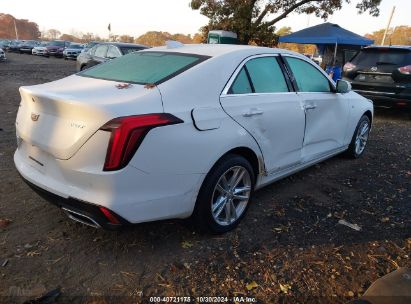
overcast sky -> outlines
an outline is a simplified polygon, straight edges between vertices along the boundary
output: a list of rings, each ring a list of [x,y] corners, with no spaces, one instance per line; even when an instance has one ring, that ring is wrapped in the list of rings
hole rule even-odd
[[[207,24],[207,18],[189,8],[189,0],[124,0],[116,1],[72,0],[67,2],[51,0],[34,1],[30,0],[1,0],[0,12],[10,14],[20,19],[28,19],[35,22],[39,25],[40,30],[55,28],[64,33],[70,33],[74,31],[96,33],[103,37],[108,35],[107,27],[110,22],[113,34],[126,34],[134,36],[138,36],[150,30],[174,33],[195,34],[202,25]],[[411,0],[382,0],[381,13],[377,19],[366,14],[358,16],[354,5],[359,0],[351,0],[352,4],[346,4],[342,10],[335,13],[328,21],[336,23],[345,28],[362,35],[372,32],[385,27],[393,6],[397,6],[393,20],[392,26],[405,25],[411,25],[410,13],[411,9]],[[290,26],[295,31],[324,22],[313,16],[293,14],[278,24],[277,28],[284,26]]]

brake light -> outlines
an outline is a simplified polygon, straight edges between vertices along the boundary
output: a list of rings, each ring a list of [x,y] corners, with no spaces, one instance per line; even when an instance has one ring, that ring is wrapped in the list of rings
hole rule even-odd
[[[411,73],[411,65],[409,65],[402,67],[398,68],[398,69],[401,74],[410,75]]]
[[[343,70],[345,72],[347,72],[352,70],[357,67],[355,66],[357,65],[355,65],[350,62],[348,62],[344,65]]]
[[[159,114],[150,114],[134,116],[122,117],[114,119],[105,124],[101,129],[102,130],[111,132],[111,136],[107,151],[104,167],[103,171],[114,171],[124,168],[129,162],[141,144],[144,138],[149,131],[154,128],[167,125],[182,123],[182,120],[170,114],[161,113]]]

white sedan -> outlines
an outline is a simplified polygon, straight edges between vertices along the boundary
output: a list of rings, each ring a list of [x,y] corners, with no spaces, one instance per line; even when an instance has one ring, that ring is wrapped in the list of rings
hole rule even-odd
[[[70,218],[95,227],[116,228],[124,225],[173,218],[187,218],[191,216],[200,228],[215,233],[222,233],[233,229],[245,215],[254,191],[291,174],[343,152],[355,158],[361,157],[365,149],[373,117],[373,103],[352,91],[348,82],[338,81],[336,85],[317,65],[302,55],[286,50],[234,45],[173,45],[151,49],[129,54],[54,82],[20,88],[21,102],[16,121],[18,147],[14,156],[15,165],[24,180],[39,193],[64,210]]]

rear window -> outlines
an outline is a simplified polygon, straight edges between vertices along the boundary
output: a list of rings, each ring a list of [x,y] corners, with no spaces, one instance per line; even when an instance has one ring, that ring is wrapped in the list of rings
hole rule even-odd
[[[398,66],[403,66],[411,64],[411,52],[407,50],[391,49],[366,49],[361,51],[353,58],[352,63],[356,65],[363,66],[393,65]]]
[[[124,55],[134,52],[139,51],[146,48],[141,47],[120,47],[120,49],[123,55]]]
[[[77,75],[88,77],[123,82],[141,84],[158,84],[170,79],[209,58],[205,56],[178,53],[160,52],[135,52],[129,54],[96,66],[79,73]]]

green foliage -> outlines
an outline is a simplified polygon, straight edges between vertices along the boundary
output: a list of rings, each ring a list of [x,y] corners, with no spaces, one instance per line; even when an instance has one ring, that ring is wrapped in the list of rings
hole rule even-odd
[[[209,18],[209,23],[200,30],[205,38],[210,30],[218,29],[232,31],[237,33],[240,42],[244,44],[253,43],[264,46],[272,46],[277,44],[278,37],[275,33],[275,24],[279,21],[287,17],[290,13],[309,14],[313,14],[325,20],[337,10],[340,10],[344,4],[352,2],[349,0],[191,0],[190,5],[192,9],[199,10],[201,14]],[[372,16],[378,16],[379,12],[378,7],[382,0],[357,0],[357,8],[359,13],[369,12]]]

